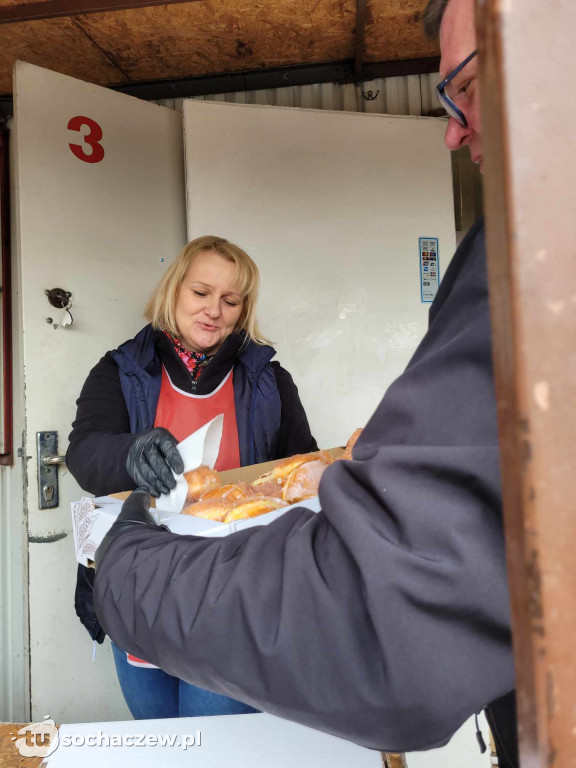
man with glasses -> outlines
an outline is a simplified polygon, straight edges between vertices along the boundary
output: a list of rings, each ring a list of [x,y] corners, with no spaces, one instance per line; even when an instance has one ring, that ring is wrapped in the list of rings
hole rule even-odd
[[[95,604],[102,626],[118,646],[191,683],[246,702],[255,707],[376,749],[395,752],[428,749],[444,744],[466,719],[487,705],[503,768],[517,766],[513,703],[514,674],[502,514],[502,507],[483,226],[477,223],[465,238],[446,272],[430,312],[430,327],[404,373],[391,385],[354,448],[354,460],[335,463],[325,471],[320,488],[321,513],[315,514],[302,508],[288,512],[273,523],[216,539],[176,536],[156,526],[150,514],[147,489],[135,490],[96,554]],[[482,153],[473,0],[431,0],[427,12],[427,27],[440,34],[443,81],[437,91],[450,116],[445,140],[450,150],[468,144],[474,161],[482,164]]]
[[[472,59],[477,55],[476,49],[468,56],[454,69],[450,73],[436,88],[438,98],[441,104],[445,109],[449,117],[454,118],[457,124],[464,128],[468,128],[468,120],[458,104],[463,106],[469,102],[469,81],[471,66],[468,73],[460,75],[461,72]],[[467,79],[465,85],[458,84],[458,79]]]
[[[473,162],[477,163],[483,172],[480,101],[477,76],[478,68],[474,14],[474,0],[429,0],[426,10],[424,25],[427,36],[440,39],[441,55],[440,71],[443,78],[436,90],[439,101],[448,114],[449,120],[445,135],[445,143],[451,151],[467,145]],[[519,764],[517,733],[515,691],[512,690],[486,707],[486,714],[497,745],[500,768],[513,768]],[[482,260],[485,260],[483,233],[483,223],[476,227],[479,236],[468,247],[481,249]],[[466,240],[460,250],[465,252]]]
[[[478,65],[473,0],[430,0],[426,9],[425,28],[430,37],[440,37],[441,53],[440,73],[445,77],[436,89],[439,100],[450,118],[445,136],[446,145],[451,150],[455,150],[465,145],[469,146],[472,161],[479,164],[482,171],[482,152],[480,108],[477,75]]]

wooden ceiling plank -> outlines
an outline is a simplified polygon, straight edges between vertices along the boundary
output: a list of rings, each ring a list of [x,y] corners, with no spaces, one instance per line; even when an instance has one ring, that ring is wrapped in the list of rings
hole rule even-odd
[[[354,72],[357,0],[205,0],[111,12],[3,25],[0,49],[0,93],[11,93],[11,69],[14,59],[18,58],[99,84],[126,82],[172,81],[221,73],[260,71],[346,60],[352,68],[348,81],[369,79],[372,63],[400,61],[398,74],[405,74],[406,61],[438,57],[437,44],[426,41],[422,35],[421,16],[427,0],[367,0],[361,77]],[[82,56],[77,55],[78,43],[62,48],[60,41],[71,35],[63,29],[74,25],[86,35],[81,44]],[[0,0],[0,9],[38,5],[38,0]],[[86,56],[100,59],[95,69],[88,68]],[[94,50],[91,55],[87,50],[89,41]],[[54,0],[46,0],[45,7]]]
[[[0,7],[0,24],[9,24],[57,18],[76,16],[86,14],[110,12],[115,11],[196,2],[200,0],[46,0],[42,2],[35,2],[4,7]]]
[[[433,57],[439,55],[439,46],[437,41],[427,40],[422,31],[422,18],[426,4],[421,0],[371,0],[368,4],[365,37],[365,61],[378,61]]]
[[[84,29],[80,23],[80,20],[74,19],[70,19],[71,23],[75,25],[79,32],[87,38],[94,47],[98,49],[101,53],[111,64],[114,67],[120,72],[121,72],[126,81],[130,81],[131,79],[130,75],[123,69],[115,58],[92,38],[90,34]]]
[[[80,24],[102,48],[110,52],[133,81],[145,81],[297,65],[353,58],[356,0],[273,0],[207,0],[190,4],[81,17]],[[114,44],[121,39],[122,45]]]
[[[21,60],[99,85],[106,85],[126,78],[126,74],[112,63],[109,58],[104,56],[101,47],[96,47],[81,30],[74,24],[72,19],[61,19],[57,21],[39,21],[24,25],[8,25],[2,28],[0,51],[0,93],[7,94],[12,92],[12,72],[15,60]]]

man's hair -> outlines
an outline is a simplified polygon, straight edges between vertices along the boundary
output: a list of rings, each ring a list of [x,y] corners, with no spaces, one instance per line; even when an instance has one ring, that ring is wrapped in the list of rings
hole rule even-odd
[[[423,23],[424,31],[426,36],[431,39],[436,39],[439,37],[440,27],[445,10],[449,0],[429,0],[424,14]]]

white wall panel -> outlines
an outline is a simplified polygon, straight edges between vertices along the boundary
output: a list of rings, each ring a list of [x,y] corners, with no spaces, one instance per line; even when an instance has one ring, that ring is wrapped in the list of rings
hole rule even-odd
[[[439,110],[435,87],[441,79],[439,73],[432,73],[400,77],[380,78],[357,84],[328,83],[233,93],[224,93],[195,97],[195,100],[247,104],[294,107],[375,114],[426,116]],[[471,225],[482,215],[482,188],[479,170],[471,163],[468,148],[452,154],[455,201],[455,216],[459,243]],[[182,110],[183,99],[168,99],[159,101],[161,105],[178,110]]]
[[[420,301],[418,236],[440,238],[440,274],[445,272],[455,246],[452,186],[449,153],[442,151],[443,123],[430,118],[361,114],[189,101],[184,104],[188,231],[189,239],[208,233],[223,236],[247,249],[258,265],[263,279],[259,310],[264,332],[275,342],[279,360],[294,376],[316,437],[322,448],[342,444],[356,427],[364,425],[392,380],[402,371],[427,328],[429,305]]]

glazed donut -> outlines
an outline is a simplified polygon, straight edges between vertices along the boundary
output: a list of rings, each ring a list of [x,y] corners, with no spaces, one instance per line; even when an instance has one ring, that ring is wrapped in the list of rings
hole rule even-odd
[[[262,475],[252,483],[252,487],[259,492],[258,487],[270,481],[276,481],[281,484],[284,482],[292,470],[304,463],[314,460],[316,458],[314,454],[298,454],[280,461],[268,472]]]
[[[260,483],[256,486],[252,485],[252,493],[256,493],[259,495],[281,499],[282,497],[282,481],[279,479],[269,479]]]
[[[335,459],[328,451],[322,450],[317,453],[312,455],[313,458],[320,461],[327,466],[333,463]]]
[[[362,428],[357,428],[353,433],[349,439],[347,443],[344,451],[338,458],[338,460],[352,460],[352,450],[359,437],[362,432]]]
[[[253,492],[249,484],[244,482],[240,482],[236,484],[230,484],[213,488],[202,495],[201,500],[218,499],[235,502],[239,500],[244,499],[253,495]]]
[[[232,502],[220,499],[199,501],[184,508],[181,514],[184,514],[199,517],[204,519],[222,522],[232,506]]]
[[[188,489],[186,499],[186,503],[191,503],[200,499],[210,489],[220,485],[220,480],[217,471],[204,465],[183,474],[189,488]]]
[[[282,498],[288,504],[293,504],[303,500],[317,495],[320,478],[328,465],[321,460],[315,460],[301,465],[295,468],[287,478],[282,490]]]
[[[242,500],[236,503],[229,511],[224,518],[224,522],[227,523],[248,518],[252,518],[286,506],[282,500],[261,495],[256,495],[246,500]]]

